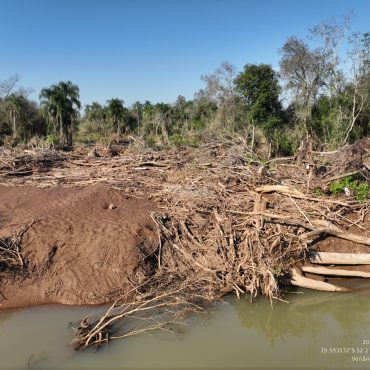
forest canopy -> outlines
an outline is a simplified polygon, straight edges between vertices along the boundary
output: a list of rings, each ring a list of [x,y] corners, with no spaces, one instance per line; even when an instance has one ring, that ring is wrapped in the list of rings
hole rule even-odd
[[[310,140],[318,150],[335,150],[370,134],[369,114],[370,72],[370,32],[350,33],[348,22],[339,23],[334,21],[320,23],[311,29],[306,41],[295,36],[289,36],[279,51],[280,57],[279,70],[274,70],[270,64],[252,64],[247,62],[242,70],[238,71],[230,62],[224,62],[212,73],[200,76],[205,86],[194,94],[194,99],[188,100],[180,94],[174,103],[136,102],[128,107],[120,97],[113,97],[103,104],[96,101],[81,107],[79,86],[70,81],[61,81],[42,89],[39,94],[39,103],[28,99],[30,91],[19,87],[19,76],[16,75],[0,80],[0,145],[15,145],[37,139],[50,144],[73,145],[73,140],[81,143],[102,142],[111,142],[113,136],[122,138],[126,135],[137,135],[143,138],[149,147],[157,148],[169,146],[197,146],[203,142],[224,137],[241,136],[254,148],[260,148],[267,156],[291,154],[306,140]]]

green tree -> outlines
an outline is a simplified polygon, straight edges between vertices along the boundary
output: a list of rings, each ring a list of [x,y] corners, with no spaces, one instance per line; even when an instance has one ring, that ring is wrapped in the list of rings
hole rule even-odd
[[[19,122],[20,119],[24,109],[25,103],[26,98],[22,96],[12,93],[12,94],[8,96],[5,100],[8,104],[8,111],[9,111],[12,128],[12,133],[13,139],[16,139],[20,133]]]
[[[96,121],[100,123],[105,122],[107,118],[107,112],[105,108],[100,104],[96,102],[92,102],[91,104],[86,105],[84,113],[85,114],[85,118],[88,120]]]
[[[79,98],[79,87],[70,81],[65,82],[61,81],[58,85],[53,85],[49,88],[42,89],[40,94],[41,106],[45,107],[45,109],[49,117],[53,117],[55,132],[58,127],[59,129],[59,137],[61,144],[72,145],[72,127],[73,121],[78,115],[78,110],[82,107]]]
[[[161,134],[164,141],[167,145],[168,141],[169,132],[172,128],[172,115],[173,111],[171,106],[169,104],[161,103],[157,103],[155,106],[154,110],[154,114],[153,121],[155,126],[156,136],[158,133],[160,127]]]
[[[46,129],[45,121],[42,116],[39,108],[36,103],[29,100],[24,96],[13,93],[3,101],[3,111],[6,124],[9,128],[14,142],[18,139],[22,139],[25,140],[30,138],[35,135],[45,135]]]
[[[238,74],[234,81],[235,83],[235,89],[246,103],[247,107],[247,115],[248,119],[253,125],[257,124],[265,128],[269,128],[278,122],[281,114],[281,104],[279,100],[279,96],[281,89],[278,79],[278,73],[274,71],[270,65],[262,64],[248,64],[244,66],[244,70]]]
[[[117,135],[122,133],[122,127],[125,123],[126,109],[125,111],[124,105],[124,101],[120,99],[116,98],[114,98],[107,101],[107,106],[106,108],[108,113],[108,117],[110,118],[113,125],[113,127],[116,131]]]

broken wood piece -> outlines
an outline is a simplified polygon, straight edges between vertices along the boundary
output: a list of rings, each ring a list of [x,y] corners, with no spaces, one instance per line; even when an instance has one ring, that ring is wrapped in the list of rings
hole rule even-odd
[[[169,163],[160,162],[148,161],[146,162],[140,162],[135,164],[135,165],[137,168],[142,167],[168,167],[169,165]]]
[[[291,269],[291,278],[290,283],[295,286],[316,290],[331,292],[347,292],[351,290],[351,289],[341,286],[321,281],[310,279],[304,276],[300,267],[296,266]]]
[[[354,171],[342,174],[332,177],[325,179],[323,179],[323,182],[327,183],[327,184],[334,181],[350,176],[352,176],[361,172],[361,170],[358,170]]]
[[[100,154],[98,153],[96,148],[94,148],[88,152],[87,157],[90,158],[96,158],[100,157]]]
[[[296,189],[292,187],[281,185],[264,185],[266,186],[261,186],[256,188],[255,191],[258,192],[264,193],[275,192],[282,194],[286,194],[294,198],[303,199],[316,202],[322,202],[332,204],[336,204],[341,205],[346,207],[350,207],[350,204],[348,203],[335,200],[320,198],[311,197],[307,196],[300,192]]]
[[[295,188],[284,185],[264,185],[259,187],[258,187],[254,190],[259,193],[266,193],[277,192],[286,194],[304,196],[304,194],[300,192],[296,189]]]
[[[318,266],[304,265],[300,267],[303,272],[307,272],[312,274],[325,275],[338,276],[349,277],[353,277],[370,278],[370,272],[361,271],[355,270],[349,270],[337,268],[333,268],[324,266]]]
[[[351,265],[370,265],[370,254],[360,253],[341,253],[327,252],[323,252],[309,251],[309,262],[317,264],[328,264]]]
[[[304,238],[308,239],[323,234],[327,234],[335,236],[339,238],[370,246],[370,238],[355,234],[350,233],[342,230],[337,227],[332,227],[320,228],[316,229],[313,225],[301,221],[296,219],[292,219],[288,217],[280,215],[273,214],[268,212],[251,212],[246,214],[255,215],[259,215],[275,220],[279,220],[284,223],[287,224],[300,226],[307,229],[312,231],[299,236],[302,240]]]
[[[343,239],[370,246],[370,238],[355,234],[350,233],[342,230],[336,227],[337,228],[324,228],[313,230],[312,231],[302,235],[302,237],[307,238],[311,238],[315,236],[318,236],[322,234],[328,234]]]

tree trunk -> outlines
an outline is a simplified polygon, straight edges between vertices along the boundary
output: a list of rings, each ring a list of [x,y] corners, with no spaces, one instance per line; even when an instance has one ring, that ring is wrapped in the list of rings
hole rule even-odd
[[[255,134],[255,127],[253,123],[253,120],[252,123],[252,135],[251,148],[252,152],[254,150]]]
[[[16,110],[14,110],[16,109],[12,110],[12,114],[10,115],[12,115],[13,127],[13,139],[16,139],[17,135],[16,120]]]
[[[64,128],[64,124],[62,116],[62,112],[60,110],[59,115],[59,119],[60,133],[59,131],[60,144],[65,144],[65,137]]]
[[[337,268],[333,268],[324,266],[303,265],[301,268],[303,272],[305,272],[313,274],[323,275],[334,276],[351,277],[370,278],[370,272],[368,272],[357,270],[350,270]]]
[[[317,264],[327,264],[348,265],[370,265],[370,254],[364,253],[341,253],[327,252],[323,252],[309,251],[309,258],[310,262]]]
[[[117,130],[116,132],[119,136],[121,133],[121,131],[120,122],[121,121],[117,120],[115,121],[117,125]]]
[[[346,292],[351,290],[348,288],[329,283],[317,280],[310,279],[304,276],[301,269],[296,265],[292,270],[292,274],[291,278],[290,283],[295,286],[311,289],[323,291]]]
[[[72,116],[70,119],[70,124],[67,129],[67,126],[66,129],[66,133],[67,145],[71,147],[73,145],[72,134]]]
[[[137,133],[139,136],[140,132],[140,115],[138,110],[137,112]]]
[[[168,132],[166,126],[166,122],[165,118],[162,118],[161,121],[161,129],[163,138],[165,143],[167,144],[168,142]]]

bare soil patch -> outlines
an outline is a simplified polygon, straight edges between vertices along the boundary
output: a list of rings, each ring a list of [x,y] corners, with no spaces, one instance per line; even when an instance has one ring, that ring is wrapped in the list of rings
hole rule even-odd
[[[0,274],[2,298],[1,307],[5,308],[35,304],[53,303],[74,304],[97,304],[107,302],[111,291],[117,288],[131,288],[130,279],[150,274],[150,264],[146,257],[151,254],[158,244],[158,238],[154,223],[150,216],[156,209],[155,204],[145,199],[131,196],[102,184],[85,187],[59,187],[39,188],[28,186],[8,186],[0,185],[0,235],[10,237],[30,225],[22,237],[22,254],[25,266],[17,271],[7,271],[4,267]]]

